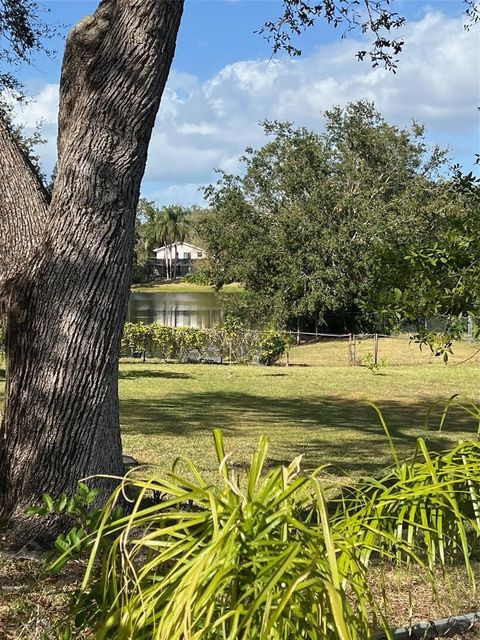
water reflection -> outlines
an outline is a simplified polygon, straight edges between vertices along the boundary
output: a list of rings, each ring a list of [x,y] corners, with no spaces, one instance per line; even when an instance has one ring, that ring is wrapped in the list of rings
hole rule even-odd
[[[163,292],[151,293],[131,292],[127,317],[129,322],[139,322],[146,323],[157,322],[163,325],[174,327],[179,326],[188,326],[196,328],[209,328],[215,325],[219,325],[223,322],[224,311],[218,296],[212,292],[179,293],[173,292]]]

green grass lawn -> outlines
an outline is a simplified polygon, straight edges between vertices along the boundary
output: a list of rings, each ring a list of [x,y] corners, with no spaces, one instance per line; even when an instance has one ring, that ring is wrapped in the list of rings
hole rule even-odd
[[[477,421],[458,408],[451,408],[442,433],[436,431],[445,403],[454,394],[460,394],[461,399],[479,401],[480,355],[462,364],[458,363],[474,354],[478,345],[458,344],[452,361],[446,366],[406,340],[385,340],[380,342],[380,355],[387,357],[389,365],[375,376],[365,367],[347,366],[347,343],[336,341],[292,348],[289,360],[292,366],[265,367],[230,365],[121,363],[119,386],[124,450],[144,463],[157,464],[164,471],[169,470],[174,459],[181,455],[191,456],[208,475],[214,472],[215,464],[211,431],[217,427],[223,430],[227,447],[239,469],[245,467],[261,433],[270,437],[270,458],[272,463],[289,461],[298,454],[303,454],[305,469],[329,464],[328,472],[334,477],[352,476],[381,471],[390,461],[387,442],[375,412],[368,402],[376,402],[383,412],[396,444],[404,456],[412,452],[416,437],[424,435],[432,448],[445,448],[450,441],[476,436]],[[366,340],[358,345],[359,357],[371,350],[372,345]]]
[[[192,293],[213,292],[214,288],[209,285],[201,285],[179,281],[172,282],[162,281],[154,281],[154,282],[132,286],[132,292],[149,293],[174,292],[179,293]],[[222,287],[221,291],[226,293],[231,292],[236,292],[242,289],[241,285],[233,282]]]
[[[270,455],[272,463],[289,461],[298,454],[303,454],[305,469],[327,464],[333,477],[352,476],[381,471],[390,461],[387,442],[375,412],[368,402],[376,402],[383,412],[396,444],[404,456],[412,453],[416,437],[425,436],[431,448],[444,449],[449,442],[474,436],[478,425],[474,419],[458,408],[451,408],[442,433],[438,433],[437,429],[445,403],[456,392],[463,399],[477,400],[480,380],[478,358],[458,366],[453,362],[446,366],[436,361],[417,361],[419,347],[398,341],[388,343],[388,351],[394,363],[375,376],[366,368],[340,364],[346,357],[346,346],[332,343],[294,348],[290,356],[292,366],[260,367],[256,366],[152,364],[122,364],[120,378],[121,418],[124,449],[142,462],[158,464],[165,471],[178,455],[191,456],[208,476],[215,467],[211,433],[217,426],[223,430],[227,447],[240,470],[245,465],[260,435],[265,434],[271,439]],[[457,362],[475,351],[470,345],[458,345],[455,351]]]

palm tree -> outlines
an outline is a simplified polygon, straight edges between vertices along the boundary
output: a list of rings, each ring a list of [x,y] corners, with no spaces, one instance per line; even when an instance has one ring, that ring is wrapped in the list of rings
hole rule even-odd
[[[159,208],[152,202],[142,198],[138,204],[136,227],[138,227],[138,234],[141,238],[146,256],[150,255],[154,247],[164,246],[166,248],[165,255],[166,276],[170,280],[177,272],[177,243],[185,240],[188,231],[187,216],[187,211],[179,205],[172,205]],[[174,265],[172,269],[172,244],[175,251]]]
[[[157,236],[157,228],[159,223],[160,211],[155,205],[154,203],[145,199],[140,199],[137,211],[137,217],[142,225],[144,248],[148,257],[151,253],[154,247],[158,246],[159,242]]]
[[[177,268],[177,242],[183,242],[187,234],[188,226],[186,220],[186,212],[184,208],[178,205],[163,206],[157,219],[156,230],[156,236],[160,244],[169,248],[166,252],[166,267],[167,279],[171,279],[176,276]],[[171,248],[173,244],[175,251],[175,256],[172,269],[172,255]]]

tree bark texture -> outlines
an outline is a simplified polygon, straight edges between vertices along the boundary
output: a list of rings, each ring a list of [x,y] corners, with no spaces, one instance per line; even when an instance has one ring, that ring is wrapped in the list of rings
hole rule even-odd
[[[94,14],[81,21],[68,36],[61,76],[58,149],[58,170],[50,206],[45,210],[27,171],[19,159],[1,163],[0,231],[6,234],[5,264],[24,250],[22,261],[28,268],[5,269],[10,282],[4,302],[7,360],[5,408],[0,435],[0,507],[3,517],[18,530],[25,526],[24,508],[38,502],[44,492],[56,497],[62,491],[73,494],[78,480],[96,474],[123,474],[118,409],[117,375],[120,340],[128,302],[133,248],[135,213],[152,129],[172,60],[183,7],[183,0],[103,0]],[[8,210],[9,198],[18,201],[17,210],[33,222],[12,236]],[[95,481],[106,493],[111,487],[111,481]],[[0,137],[2,155],[9,142]]]
[[[48,210],[47,195],[25,155],[11,136],[6,124],[0,119],[0,283],[0,300],[4,306],[13,294],[13,289],[17,279],[26,269],[35,268],[32,259],[36,255],[44,233]],[[11,179],[15,171],[15,179]]]

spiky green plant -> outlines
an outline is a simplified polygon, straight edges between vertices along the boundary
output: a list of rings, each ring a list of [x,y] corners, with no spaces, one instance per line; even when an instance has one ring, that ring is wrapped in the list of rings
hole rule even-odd
[[[443,452],[430,452],[423,438],[418,438],[415,454],[411,459],[401,462],[380,411],[379,416],[389,440],[395,464],[391,472],[380,479],[368,479],[356,486],[343,492],[332,526],[341,528],[346,536],[363,548],[365,563],[373,552],[395,557],[398,563],[415,561],[422,566],[426,564],[430,570],[439,565],[445,567],[449,561],[462,558],[473,586],[475,581],[470,559],[480,537],[480,441],[461,442],[451,449]]]
[[[356,549],[340,528],[331,528],[322,489],[316,475],[308,477],[300,475],[298,457],[287,467],[276,467],[264,473],[268,441],[263,437],[252,459],[245,482],[241,484],[230,467],[224,451],[221,434],[217,430],[215,437],[221,480],[218,486],[208,486],[194,464],[187,459],[188,475],[180,475],[174,470],[168,479],[156,478],[146,482],[130,479],[113,494],[95,531],[90,538],[91,552],[78,604],[82,622],[92,626],[98,639],[108,638],[144,640],[296,640],[301,638],[339,640],[364,640],[369,637],[369,614],[375,607],[366,579],[366,572]],[[137,490],[138,496],[129,515],[109,524],[109,514],[126,485]],[[145,506],[145,499],[154,488],[166,498],[158,504]],[[101,559],[101,575],[94,569]]]
[[[235,474],[226,456],[220,431],[213,432],[219,464],[219,482],[209,486],[191,460],[181,458],[167,478],[153,477],[148,482],[126,477],[94,522],[93,531],[78,542],[61,539],[64,550],[52,567],[61,567],[67,557],[80,549],[89,549],[89,559],[76,607],[80,624],[94,628],[95,638],[126,640],[328,640],[365,640],[371,637],[376,613],[389,638],[388,624],[377,607],[366,578],[371,557],[417,564],[433,581],[433,569],[461,556],[474,585],[470,556],[480,537],[480,442],[468,441],[442,453],[430,453],[423,439],[418,439],[416,454],[409,460],[401,462],[381,413],[377,410],[392,451],[394,466],[383,478],[365,480],[327,504],[319,478],[321,469],[309,476],[300,475],[300,457],[286,467],[279,466],[266,470],[267,440],[262,438],[242,483]],[[138,494],[128,515],[114,515],[123,492]],[[147,501],[153,490],[164,499],[157,504]],[[184,475],[177,471],[182,463],[187,466]]]

